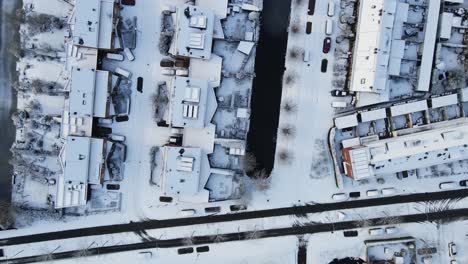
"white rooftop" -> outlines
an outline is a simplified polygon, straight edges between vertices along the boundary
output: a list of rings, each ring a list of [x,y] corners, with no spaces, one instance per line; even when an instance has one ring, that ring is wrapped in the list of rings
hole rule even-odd
[[[175,31],[169,52],[175,56],[182,56],[203,59],[210,59],[212,51],[213,37],[215,21],[216,18],[213,11],[209,8],[199,6],[185,5],[177,7],[175,17]]]
[[[78,117],[106,117],[108,114],[109,102],[108,98],[109,96],[111,75],[110,72],[83,68],[72,68],[71,83],[69,97],[69,111],[71,116]]]
[[[217,108],[217,103],[214,91],[207,81],[198,79],[176,76],[171,79],[170,90],[169,123],[175,127],[180,127],[203,128],[210,124],[215,112]]]
[[[211,174],[209,161],[207,155],[202,149],[198,148],[170,147],[167,146],[162,148],[163,163],[162,178],[162,182],[161,187],[164,195],[176,198],[180,201],[198,203],[205,202],[209,202],[209,191],[204,188]]]
[[[227,17],[228,9],[228,0],[196,0],[196,6],[212,9],[216,16],[220,18],[220,19],[224,19]]]
[[[105,140],[95,138],[68,136],[59,158],[63,169],[63,174],[58,177],[56,202],[55,207],[59,208],[79,206],[86,204],[87,190],[87,183],[100,184],[104,170]]]
[[[113,49],[113,33],[115,17],[115,0],[75,0],[74,22],[72,19],[73,44],[80,46],[102,49]]]
[[[414,133],[381,140],[369,140],[361,139],[361,144],[349,150],[349,154],[351,157],[354,179],[360,179],[376,175],[386,175],[404,171],[428,167],[460,160],[468,159],[468,119],[465,118],[461,120],[453,120],[438,124],[434,127],[430,125],[423,126],[419,128]]]

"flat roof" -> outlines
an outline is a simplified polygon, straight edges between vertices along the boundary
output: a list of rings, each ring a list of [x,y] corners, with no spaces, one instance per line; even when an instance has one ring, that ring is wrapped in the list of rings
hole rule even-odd
[[[452,105],[454,105],[458,103],[458,95],[456,94],[450,94],[452,95],[441,96],[429,99],[431,100],[431,108],[437,108]]]
[[[73,41],[75,45],[101,49],[113,49],[113,34],[115,14],[114,15],[115,0],[76,0],[75,4],[74,21],[72,28],[73,34]]]
[[[407,114],[417,112],[424,111],[428,109],[427,99],[414,102],[401,104],[390,107],[391,115],[393,117]]]
[[[383,119],[387,117],[386,114],[386,109],[382,108],[384,109],[369,110],[371,111],[361,112],[360,114],[361,118],[361,122],[368,122]]]
[[[108,93],[110,88],[111,72],[82,68],[72,68],[71,83],[69,97],[69,112],[72,117],[107,117],[109,105],[108,102]]]
[[[221,84],[221,76],[223,59],[217,55],[213,54],[209,60],[191,60],[189,68],[190,70],[190,77],[198,79],[208,80],[212,87],[219,87]]]
[[[424,37],[422,53],[422,57],[419,70],[419,76],[418,83],[416,87],[416,91],[421,91],[428,92],[431,83],[433,63],[435,47],[436,42],[439,17],[440,8],[441,4],[441,0],[429,0],[429,4],[427,8],[427,15],[425,16],[427,20],[425,27],[425,33]]]
[[[365,152],[369,153],[367,160],[367,165],[372,173],[372,175],[385,175],[392,174],[403,171],[429,167],[459,160],[468,159],[468,119],[464,118],[461,120],[452,120],[435,127],[426,124],[427,129],[417,129],[415,133],[374,141],[367,141],[363,138],[360,146],[352,150],[354,154],[358,155],[354,160],[356,163],[356,170],[361,169],[362,165],[365,160],[361,154]],[[367,174],[362,174],[362,177],[368,177]]]
[[[209,161],[207,155],[202,149],[198,148],[171,147],[167,146],[162,149],[163,155],[163,162],[162,189],[165,196],[177,197],[179,200],[189,202],[209,202],[209,191],[204,188],[211,174]]]
[[[60,156],[61,164],[63,168],[63,174],[58,177],[56,202],[55,207],[59,208],[79,206],[86,204],[87,190],[87,186],[89,182],[96,183],[101,179],[104,168],[104,160],[105,140],[103,139],[84,137],[68,136]]]
[[[396,48],[402,48],[401,45],[394,46],[392,51],[393,31],[393,27],[396,22],[402,22],[396,20],[395,13],[397,6],[397,0],[361,0],[359,4],[359,14],[358,23],[354,48],[353,62],[350,85],[350,91],[379,93],[386,90],[390,60],[391,57],[401,55],[401,50],[397,53],[393,52]],[[395,64],[396,60],[392,60],[391,70],[394,72],[397,68]]]
[[[180,77],[176,76],[171,79],[170,91],[171,97],[170,95],[169,121],[172,126],[177,127],[205,128],[210,123],[217,109],[217,103],[215,94],[213,88],[209,85],[208,81],[204,80],[186,77]]]
[[[175,33],[173,37],[169,52],[175,56],[182,56],[203,59],[210,59],[212,51],[213,38],[215,19],[217,19],[214,14],[213,10],[205,7],[188,5],[184,5],[177,7],[175,17]]]
[[[335,126],[339,129],[341,129],[353,127],[357,126],[358,124],[357,114],[353,114],[345,116],[334,118]]]

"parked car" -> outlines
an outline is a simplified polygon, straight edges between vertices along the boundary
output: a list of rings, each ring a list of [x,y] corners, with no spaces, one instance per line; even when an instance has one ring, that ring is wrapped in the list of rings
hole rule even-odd
[[[330,0],[328,4],[327,16],[328,15],[330,17],[334,16],[335,12],[335,4],[333,0]]]
[[[192,216],[196,214],[196,210],[192,209],[183,209],[185,210],[181,210],[179,213],[179,216],[185,217]]]
[[[369,234],[372,235],[383,235],[384,233],[384,229],[380,228],[376,228],[372,229],[369,229]]]
[[[336,193],[338,194],[333,194],[332,197],[333,200],[340,201],[346,200],[349,197],[344,193]]]
[[[385,228],[386,235],[387,234],[394,234],[398,232],[398,228],[396,227],[392,227],[394,226]]]
[[[129,48],[124,48],[124,53],[126,57],[129,61],[131,61],[135,60],[135,58],[132,52]]]
[[[175,64],[173,60],[167,59],[162,59],[160,62],[160,67],[167,68],[171,68],[175,66]]]
[[[331,35],[333,32],[333,19],[332,21],[329,17],[326,21],[325,26],[325,31],[326,35]]]
[[[331,47],[331,39],[330,37],[326,37],[325,39],[324,37],[323,46],[323,53],[325,53],[325,54],[329,52]]]
[[[440,182],[439,188],[442,189],[452,189],[456,187],[456,186],[455,182],[442,182],[441,184]]]
[[[335,101],[333,102],[332,102],[331,106],[334,108],[346,108],[348,104],[346,103],[348,102],[340,101]]]
[[[327,59],[323,59],[321,63],[321,72],[323,73],[327,72],[328,61]]]
[[[449,256],[453,256],[457,255],[457,251],[456,244],[453,242],[451,242],[448,244]]]
[[[162,69],[161,72],[162,75],[170,76],[174,76],[176,73],[177,72],[173,69]]]
[[[396,189],[392,187],[388,188],[383,188],[382,190],[382,194],[385,195],[389,196],[390,195],[394,195],[396,193]]]
[[[132,75],[132,73],[127,70],[126,70],[122,68],[118,67],[115,69],[115,73],[118,75],[125,77],[125,78],[130,79]]]
[[[463,187],[467,187],[468,184],[468,180],[461,180],[459,183],[459,185]]]
[[[306,34],[311,34],[312,30],[312,22],[308,21],[306,24]]]
[[[360,198],[361,195],[360,192],[350,192],[349,195],[350,198]]]
[[[379,195],[379,191],[376,189],[372,190],[368,190],[366,194],[367,194],[368,197],[374,197]]]
[[[125,141],[125,136],[121,135],[112,134],[111,136],[110,134],[110,139],[114,141],[121,142]]]
[[[124,60],[124,56],[122,54],[116,53],[107,53],[106,56],[107,60],[108,59],[119,61],[123,61]]]

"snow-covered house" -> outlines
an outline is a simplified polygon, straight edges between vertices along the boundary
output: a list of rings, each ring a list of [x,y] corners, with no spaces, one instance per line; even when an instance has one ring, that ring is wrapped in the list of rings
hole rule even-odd
[[[198,203],[204,203],[209,202],[209,190],[205,189],[205,186],[210,176],[210,166],[207,154],[200,148],[190,148],[166,146],[162,148],[162,167],[161,184],[162,194],[164,195],[180,201]]]
[[[70,23],[71,31],[73,39],[73,44],[77,46],[99,49],[110,50],[114,49],[115,34],[116,22],[119,15],[119,6],[115,0],[76,0],[75,7]]]
[[[68,136],[65,144],[60,154],[59,159],[63,172],[57,179],[57,188],[55,200],[55,208],[64,208],[81,206],[86,205],[87,200],[88,184],[102,184],[104,172],[104,165],[106,149],[106,140],[102,139],[83,137]]]
[[[407,38],[409,37],[404,35],[405,29],[408,25],[409,21],[410,4],[401,2],[397,0],[361,0],[359,3],[358,21],[352,61],[352,66],[350,74],[349,89],[355,92],[363,92],[380,94],[380,101],[387,101],[389,98],[389,78],[392,76],[402,76],[402,62],[408,59],[405,55],[407,48]],[[417,72],[414,73],[418,75],[418,84],[416,88],[419,91],[427,91],[430,85],[429,81],[432,71],[432,63],[437,30],[438,16],[438,11],[440,7],[440,0],[430,0],[428,7],[427,16],[424,16],[425,22],[424,42],[420,51],[418,51],[422,56]]]
[[[212,9],[199,6],[187,5],[177,6],[175,17],[174,35],[172,41],[169,52],[175,56],[181,56],[202,59],[210,59],[211,55],[214,35],[215,24],[220,24],[219,20],[215,15]]]
[[[104,118],[109,115],[110,101],[109,97],[111,86],[111,72],[105,71],[82,68],[72,68],[69,97],[66,104],[62,118],[62,136],[72,135],[83,136],[91,136],[92,130],[93,117],[100,117]]]
[[[208,81],[198,79],[183,77],[175,77],[171,79],[170,87],[170,91],[168,119],[169,124],[174,127],[187,128],[185,127],[196,128],[204,128],[210,123],[217,108],[217,103],[214,91]]]
[[[343,162],[345,173],[348,177],[358,180],[376,176],[382,176],[394,174],[400,172],[423,168],[447,163],[455,161],[468,159],[468,119],[464,118],[397,131],[395,137],[384,139],[379,139],[377,135],[366,137],[356,139],[356,144],[347,146],[342,150]]]

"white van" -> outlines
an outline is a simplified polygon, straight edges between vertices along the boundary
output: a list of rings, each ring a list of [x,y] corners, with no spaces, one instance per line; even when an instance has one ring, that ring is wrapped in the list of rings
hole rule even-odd
[[[331,103],[331,106],[334,108],[343,108],[347,107],[347,102],[341,101],[335,101]]]
[[[392,195],[394,195],[396,193],[396,189],[392,187],[388,188],[383,188],[382,190],[382,194],[387,196]]]
[[[327,15],[330,17],[334,16],[335,12],[335,4],[333,0],[330,0],[328,4],[328,8]]]
[[[368,190],[367,193],[366,193],[368,197],[374,197],[379,195],[379,191],[375,189],[376,190]]]
[[[124,60],[124,56],[122,54],[116,53],[107,53],[106,56],[107,60],[108,59],[119,61],[123,61]]]
[[[373,229],[369,229],[369,234],[373,236],[376,235],[382,235],[384,234],[384,230],[381,228],[375,228]]]
[[[310,58],[310,52],[309,50],[305,50],[303,59],[305,63],[306,62],[309,62]]]
[[[126,70],[119,67],[118,66],[115,70],[115,72],[116,74],[124,77],[130,79],[132,75],[132,73]]]
[[[113,134],[111,136],[110,134],[110,139],[114,141],[120,142],[124,142],[125,140],[125,136]]]
[[[135,60],[135,58],[132,52],[129,48],[124,48],[124,52],[126,57],[129,61],[131,61]]]
[[[333,32],[333,19],[332,21],[329,17],[326,21],[325,26],[325,31],[326,35],[331,35]]]
[[[456,186],[455,182],[442,182],[444,183],[440,183],[439,188],[442,189],[452,189],[456,187],[457,185]]]
[[[343,193],[336,193],[338,194],[333,194],[332,197],[333,200],[340,201],[346,200],[348,198],[347,194]]]

